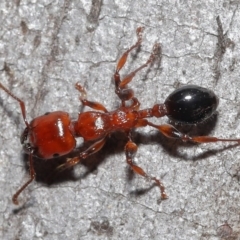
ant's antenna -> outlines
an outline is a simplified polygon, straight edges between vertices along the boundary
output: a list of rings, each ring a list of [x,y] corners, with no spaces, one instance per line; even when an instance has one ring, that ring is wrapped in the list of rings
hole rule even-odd
[[[17,97],[9,90],[0,83],[0,88],[2,89],[9,95],[17,101],[19,102],[21,108],[23,119],[27,127],[28,128],[29,128],[29,124],[26,118],[26,112],[25,105],[23,101]]]

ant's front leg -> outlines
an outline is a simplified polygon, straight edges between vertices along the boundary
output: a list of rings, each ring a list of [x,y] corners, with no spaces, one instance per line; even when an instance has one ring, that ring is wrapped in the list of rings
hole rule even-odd
[[[140,175],[148,179],[155,181],[156,185],[160,188],[161,194],[161,199],[163,199],[163,200],[168,198],[167,194],[165,192],[165,188],[163,184],[162,184],[160,180],[155,177],[152,177],[147,174],[142,168],[138,166],[133,163],[133,158],[137,150],[137,145],[131,140],[129,140],[126,145],[125,147],[125,151],[126,157],[127,162],[131,168],[135,173]]]
[[[152,52],[147,62],[129,74],[122,80],[121,80],[119,72],[125,64],[128,56],[131,51],[135,48],[139,47],[142,41],[142,35],[143,29],[144,28],[140,27],[136,29],[138,39],[136,43],[125,52],[119,60],[116,69],[114,76],[115,84],[115,91],[118,96],[122,101],[122,105],[124,108],[125,104],[125,101],[132,99],[134,95],[134,93],[132,89],[126,89],[127,84],[132,81],[133,77],[135,76],[137,72],[146,67],[154,61],[155,57],[160,51],[160,45],[156,43],[153,48]]]
[[[108,112],[106,108],[100,103],[96,102],[88,101],[86,97],[87,95],[85,90],[78,82],[77,84],[76,82],[75,87],[81,94],[79,98],[79,99],[85,107],[86,106],[87,106],[95,110],[102,111],[106,113]]]
[[[19,201],[18,203],[18,197],[23,190],[34,180],[36,175],[33,164],[33,152],[32,150],[29,154],[29,164],[30,178],[17,192],[13,195],[12,200],[15,205],[18,205]]]
[[[105,137],[95,142],[88,148],[84,151],[80,153],[79,152],[79,156],[71,158],[68,158],[66,162],[57,167],[57,171],[63,171],[74,166],[80,162],[80,161],[97,152],[103,147],[106,141],[106,137]]]

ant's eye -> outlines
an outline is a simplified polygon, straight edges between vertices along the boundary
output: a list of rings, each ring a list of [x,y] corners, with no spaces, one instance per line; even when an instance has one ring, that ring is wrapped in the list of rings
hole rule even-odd
[[[28,135],[29,129],[27,128],[26,127],[21,135],[20,140],[21,144],[24,144],[28,137]]]
[[[25,143],[23,147],[23,149],[26,153],[30,153],[32,151],[32,147],[30,143]]]

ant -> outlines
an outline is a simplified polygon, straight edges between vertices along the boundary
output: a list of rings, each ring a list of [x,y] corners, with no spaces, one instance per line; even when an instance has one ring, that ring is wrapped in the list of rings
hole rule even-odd
[[[136,31],[137,37],[136,43],[123,53],[117,64],[114,75],[115,87],[115,92],[122,102],[119,108],[110,112],[100,103],[87,100],[84,88],[77,82],[75,86],[80,93],[79,98],[83,105],[91,108],[94,110],[79,113],[77,120],[71,120],[67,112],[59,111],[47,113],[34,119],[29,123],[26,118],[25,103],[0,83],[0,88],[19,103],[26,127],[21,137],[21,142],[25,150],[29,155],[30,179],[13,195],[12,200],[14,204],[18,205],[18,198],[20,194],[35,178],[35,172],[33,164],[33,157],[41,158],[46,160],[65,155],[73,151],[76,147],[76,142],[75,138],[82,137],[85,143],[91,144],[86,150],[82,151],[75,157],[67,159],[65,163],[60,165],[57,169],[64,170],[74,166],[91,155],[99,151],[104,145],[108,137],[112,132],[119,131],[125,132],[128,136],[128,140],[125,146],[126,159],[127,163],[135,173],[153,181],[159,187],[161,194],[161,199],[168,199],[164,186],[159,179],[150,176],[140,167],[133,163],[133,158],[137,150],[137,146],[132,139],[131,133],[133,129],[148,126],[155,128],[168,138],[178,139],[185,142],[190,141],[196,143],[224,142],[231,141],[240,143],[240,139],[224,139],[207,136],[198,136],[192,137],[179,131],[171,125],[166,124],[162,125],[156,125],[148,121],[146,118],[154,117],[159,118],[166,116],[171,120],[181,123],[196,124],[205,120],[212,116],[218,105],[218,98],[211,90],[193,85],[182,87],[176,90],[168,96],[163,104],[156,104],[150,108],[139,110],[140,104],[132,89],[127,88],[127,84],[131,82],[137,72],[152,64],[161,49],[160,44],[155,43],[152,51],[146,63],[130,73],[121,80],[119,72],[124,66],[131,51],[141,46],[143,27],[138,27]]]

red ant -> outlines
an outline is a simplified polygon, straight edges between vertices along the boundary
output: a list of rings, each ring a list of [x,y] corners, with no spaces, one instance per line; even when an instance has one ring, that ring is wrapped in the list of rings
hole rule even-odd
[[[169,95],[163,104],[156,104],[151,108],[139,110],[140,104],[132,89],[127,89],[127,84],[131,82],[135,74],[152,63],[157,55],[160,51],[160,44],[155,44],[148,60],[142,65],[121,80],[119,72],[125,64],[129,54],[132,50],[138,48],[142,41],[142,34],[143,28],[139,27],[136,31],[137,35],[137,42],[126,51],[121,57],[117,64],[116,70],[114,74],[115,86],[115,92],[122,102],[119,108],[110,112],[100,103],[87,100],[84,88],[78,82],[75,86],[77,90],[81,93],[80,100],[84,106],[87,106],[95,110],[80,113],[76,121],[71,120],[68,113],[60,111],[52,112],[36,118],[29,123],[26,118],[25,103],[0,83],[0,88],[17,101],[19,102],[26,127],[21,137],[21,142],[29,155],[30,178],[13,196],[12,200],[14,204],[18,204],[18,195],[35,179],[35,172],[33,164],[33,156],[45,159],[50,159],[68,154],[74,150],[76,146],[76,137],[82,137],[85,142],[89,142],[92,144],[86,150],[79,153],[77,157],[68,158],[66,162],[57,168],[63,170],[74,166],[82,160],[99,151],[104,145],[108,136],[113,132],[118,131],[122,131],[126,133],[128,137],[128,141],[125,146],[126,161],[133,171],[138,174],[153,181],[160,189],[162,199],[167,199],[164,186],[159,179],[150,176],[140,167],[133,163],[133,158],[137,150],[137,145],[132,141],[131,133],[133,129],[141,127],[150,126],[157,129],[168,138],[179,139],[183,141],[189,141],[197,143],[205,143],[223,141],[234,141],[240,143],[240,139],[222,139],[214,137],[204,136],[199,136],[191,137],[178,131],[176,128],[170,125],[156,125],[146,120],[146,118],[167,116],[172,120],[179,122],[191,124],[199,123],[210,117],[216,110],[218,103],[218,99],[214,93],[208,89],[192,85],[180,88]],[[130,100],[128,105],[125,103]]]

